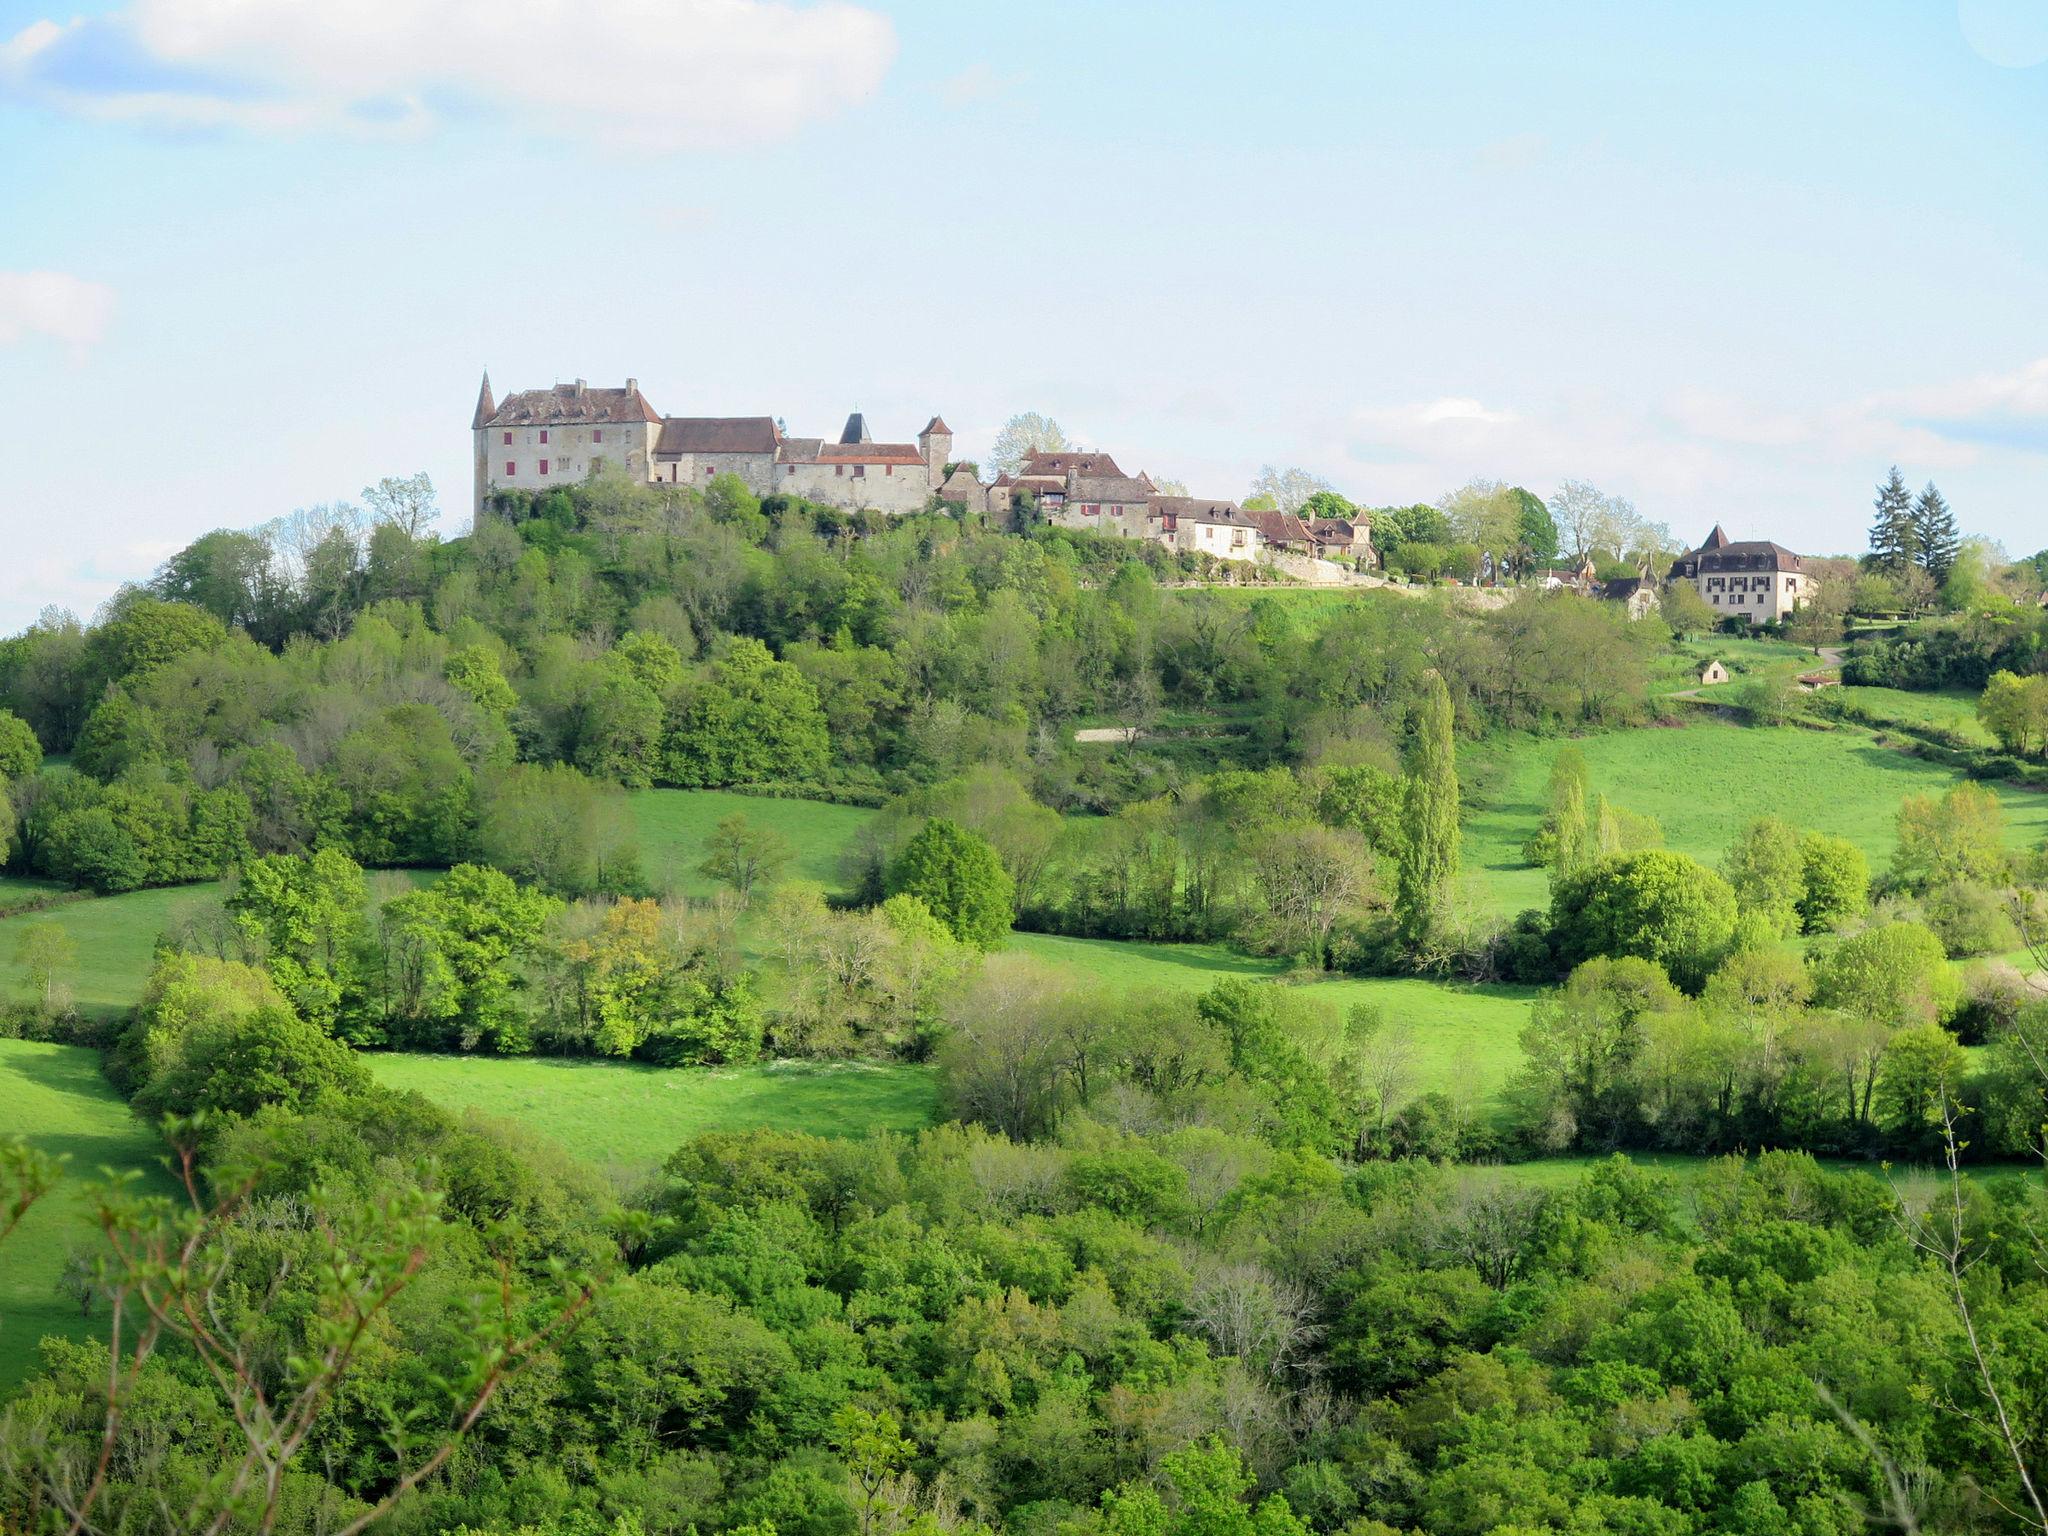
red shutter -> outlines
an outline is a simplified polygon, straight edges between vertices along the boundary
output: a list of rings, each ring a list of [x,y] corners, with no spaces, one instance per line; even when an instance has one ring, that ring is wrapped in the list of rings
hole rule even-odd
[[[538,473],[545,477],[549,472],[549,461],[546,459],[540,459],[538,467]]]
[[[592,439],[593,443],[601,443],[603,440],[601,428],[594,428],[592,434]]]
[[[513,434],[509,431],[503,432],[503,444],[507,446],[511,446],[513,439]]]
[[[539,442],[542,444],[547,444],[549,440],[548,429],[541,429],[539,435]]]
[[[507,461],[505,465],[505,474],[508,478],[516,476],[516,463],[513,461]]]

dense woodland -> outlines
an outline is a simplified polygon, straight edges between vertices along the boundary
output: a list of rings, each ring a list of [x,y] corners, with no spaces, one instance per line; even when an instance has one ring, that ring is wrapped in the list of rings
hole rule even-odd
[[[437,541],[416,480],[252,534],[208,534],[86,624],[55,613],[0,647],[0,771],[10,868],[102,894],[220,878],[164,934],[139,1008],[111,1024],[66,1007],[60,937],[41,929],[11,1030],[105,1046],[108,1075],[174,1149],[181,1199],[111,1187],[72,1284],[114,1345],[56,1343],[0,1421],[0,1528],[44,1531],[743,1533],[747,1536],[1291,1536],[1952,1532],[2048,1529],[2037,1488],[2048,1461],[2048,1207],[2024,1167],[2048,1123],[2048,1013],[2018,968],[1956,962],[2040,945],[2043,856],[2008,845],[1997,795],[1973,782],[1901,804],[1889,868],[1840,838],[1743,814],[1711,867],[1602,790],[1570,736],[1655,719],[1652,674],[1691,612],[1629,623],[1615,605],[1525,590],[1497,609],[1390,591],[1311,611],[1156,548],[931,515],[876,523],[715,483],[703,492],[604,483],[498,505],[466,539]],[[700,1137],[625,1190],[535,1139],[376,1086],[364,1051],[616,1056],[681,1069],[792,1055],[930,1061],[949,1118],[915,1137],[828,1141],[772,1130]],[[1015,925],[1086,936],[1223,941],[1321,975],[1336,971],[1541,984],[1502,1113],[1412,1087],[1413,1026],[1368,1006],[1338,1017],[1283,985],[1225,978],[1203,992],[1119,993],[1002,950]],[[2036,701],[2048,657],[2040,610],[2003,602],[1921,619],[1850,657],[1896,686],[1976,682],[1999,751],[1954,749],[1980,779],[2018,775],[2048,744]],[[724,894],[693,902],[638,850],[626,791],[658,786],[794,793],[879,807],[831,891],[785,877],[791,851],[765,815],[721,824],[700,869]],[[1460,824],[1489,789],[1469,748],[1512,732],[1555,738],[1542,829],[1525,856],[1548,873],[1548,904],[1507,920],[1471,901]],[[1619,1158],[1555,1185],[1470,1161],[1627,1149],[1731,1155],[1685,1185]],[[0,1238],[58,1171],[0,1139]],[[1938,1176],[1826,1171],[1812,1153],[1927,1163]],[[1075,747],[1091,720],[1152,728],[1114,753]],[[1761,723],[1783,705],[1761,689],[1733,706]]]

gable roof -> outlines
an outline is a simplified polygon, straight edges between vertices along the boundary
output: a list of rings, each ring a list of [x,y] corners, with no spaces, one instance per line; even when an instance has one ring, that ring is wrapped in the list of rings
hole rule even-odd
[[[1803,572],[1803,562],[1797,554],[1772,541],[1729,541],[1722,535],[1721,542],[1709,544],[1679,557],[1671,566],[1668,576],[1675,578],[1706,572],[1772,571]]]
[[[665,418],[656,449],[657,456],[672,456],[687,453],[773,453],[781,439],[773,418],[765,416],[728,418]]]
[[[1110,476],[1123,478],[1124,474],[1109,454],[1068,450],[1036,450],[1028,454],[1016,473],[1018,478],[1053,477],[1064,479],[1070,472],[1093,476]]]
[[[1275,510],[1246,511],[1240,514],[1258,527],[1267,542],[1281,545],[1313,542],[1309,529],[1297,514]]]
[[[1076,472],[1070,476],[1067,485],[1067,500],[1107,503],[1145,504],[1153,493],[1149,483],[1136,477],[1086,475]]]
[[[581,381],[544,390],[523,391],[507,396],[483,425],[488,427],[597,424],[639,422],[660,423],[662,419],[631,380],[625,388],[593,388]]]
[[[941,417],[935,414],[921,432],[920,436],[940,434],[952,436],[952,429],[945,423]]]
[[[1151,515],[1198,523],[1209,523],[1258,529],[1259,525],[1234,502],[1184,496],[1170,496],[1155,494],[1147,498]]]

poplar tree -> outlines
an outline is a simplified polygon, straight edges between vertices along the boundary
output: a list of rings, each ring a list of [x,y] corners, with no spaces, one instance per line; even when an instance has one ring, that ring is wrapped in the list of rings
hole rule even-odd
[[[1564,747],[1557,753],[1551,772],[1549,790],[1549,816],[1554,839],[1553,868],[1558,875],[1571,874],[1591,862],[1597,855],[1592,824],[1589,818],[1588,799],[1589,778],[1584,756],[1576,747]]]
[[[1898,574],[1917,562],[1919,546],[1916,540],[1912,499],[1898,467],[1894,464],[1885,483],[1879,487],[1874,504],[1876,514],[1871,528],[1869,564],[1889,574]]]
[[[1937,585],[1944,581],[1956,562],[1960,547],[1960,534],[1954,515],[1934,483],[1930,481],[1912,505],[1910,520],[1916,560]]]
[[[1457,871],[1459,855],[1459,800],[1450,697],[1440,673],[1428,673],[1416,710],[1414,734],[1404,788],[1404,818],[1407,833],[1398,868],[1395,912],[1403,939],[1413,947],[1428,937],[1437,911]]]

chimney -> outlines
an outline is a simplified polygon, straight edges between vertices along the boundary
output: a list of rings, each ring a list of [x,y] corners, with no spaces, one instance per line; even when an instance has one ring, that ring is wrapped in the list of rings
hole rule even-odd
[[[586,393],[587,387],[587,381],[580,377],[575,380],[575,393],[580,396]]]
[[[638,392],[638,383],[636,378],[628,377],[626,381],[626,390],[630,395]]]

